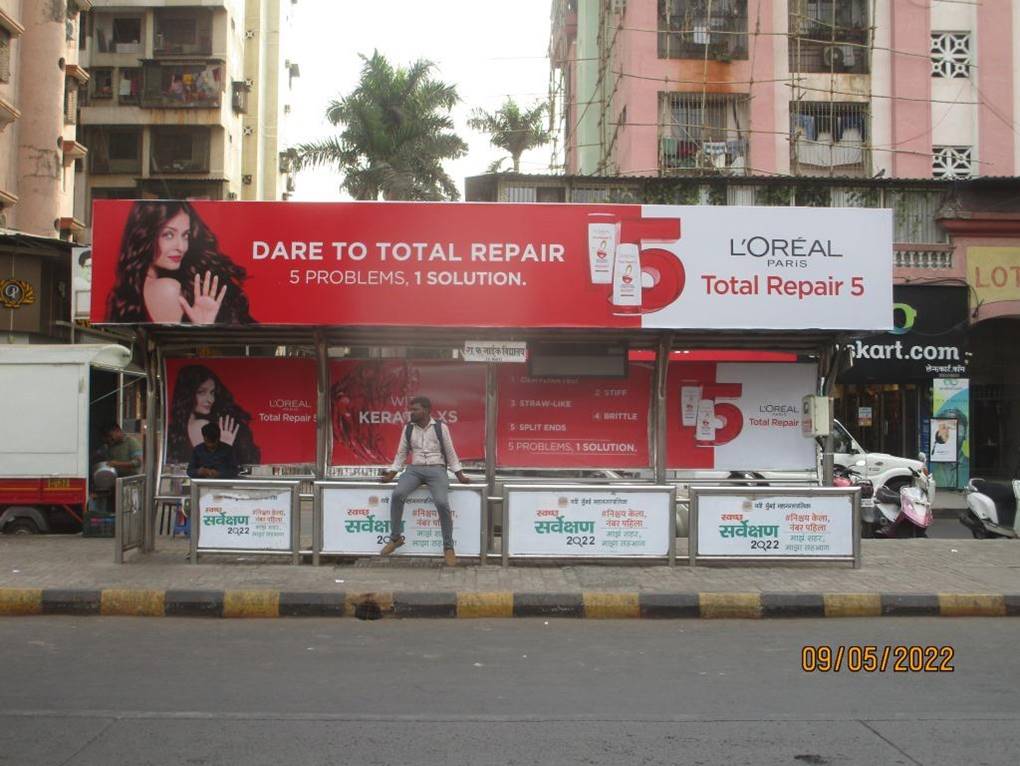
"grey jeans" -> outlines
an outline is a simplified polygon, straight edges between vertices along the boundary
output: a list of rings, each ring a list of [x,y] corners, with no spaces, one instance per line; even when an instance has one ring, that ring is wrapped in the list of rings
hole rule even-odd
[[[439,516],[442,533],[444,550],[453,549],[452,520],[448,499],[449,481],[445,466],[408,465],[401,475],[392,494],[390,503],[391,517],[391,537],[395,540],[403,531],[402,518],[406,498],[423,484],[427,484],[431,492]]]

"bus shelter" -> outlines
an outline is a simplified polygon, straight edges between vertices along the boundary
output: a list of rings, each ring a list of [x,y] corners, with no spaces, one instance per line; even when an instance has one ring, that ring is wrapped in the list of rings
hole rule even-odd
[[[676,558],[674,496],[678,485],[722,485],[751,475],[771,483],[825,484],[803,398],[826,393],[844,360],[839,350],[852,337],[892,326],[892,224],[887,211],[600,205],[507,205],[430,203],[205,203],[107,201],[96,204],[93,323],[131,325],[145,349],[150,386],[147,412],[145,548],[153,548],[168,477],[178,475],[195,441],[196,423],[218,421],[254,480],[292,482],[297,497],[312,503],[315,527],[310,547],[295,542],[290,554],[364,555],[388,532],[385,489],[372,481],[395,453],[411,396],[429,396],[436,416],[447,421],[472,483],[463,487],[465,508],[479,506],[477,525],[464,532],[482,559],[496,553],[513,558]],[[437,542],[427,497],[405,509],[405,523],[423,521],[418,554],[434,555]],[[203,533],[222,542],[221,519],[246,518],[224,510]],[[736,535],[773,526],[736,523]]]

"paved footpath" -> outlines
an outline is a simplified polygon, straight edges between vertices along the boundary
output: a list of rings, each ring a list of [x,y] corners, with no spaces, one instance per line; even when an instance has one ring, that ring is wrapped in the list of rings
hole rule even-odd
[[[128,553],[125,565],[114,564],[112,540],[75,537],[0,537],[0,615],[49,613],[243,616],[354,615],[366,617],[405,616],[741,617],[923,615],[1020,615],[1020,540],[863,540],[863,567],[855,570],[846,565],[766,566],[610,565],[516,565],[504,568],[496,560],[484,566],[465,558],[456,569],[444,567],[438,561],[405,558],[329,561],[318,567],[245,556],[213,556],[194,566],[187,561],[187,541],[159,538],[155,554]]]

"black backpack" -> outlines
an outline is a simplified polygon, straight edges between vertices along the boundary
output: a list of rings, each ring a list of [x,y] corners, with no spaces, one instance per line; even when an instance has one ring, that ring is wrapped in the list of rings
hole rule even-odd
[[[442,432],[442,426],[440,421],[434,419],[433,423],[445,466],[449,464]],[[411,446],[411,435],[413,431],[413,423],[408,423],[405,429],[404,437],[408,453],[412,451]]]

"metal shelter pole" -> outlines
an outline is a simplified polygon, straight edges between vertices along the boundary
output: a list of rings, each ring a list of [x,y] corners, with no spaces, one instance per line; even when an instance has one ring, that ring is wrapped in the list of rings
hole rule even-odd
[[[497,392],[496,369],[495,364],[490,363],[486,364],[486,382],[485,417],[486,439],[485,452],[486,490],[484,506],[487,510],[486,516],[488,529],[487,536],[487,547],[481,551],[481,564],[487,563],[487,553],[492,550],[494,542],[494,531],[496,515],[493,511],[491,498],[495,496],[495,467],[497,442],[496,438],[497,416]],[[503,527],[503,544],[505,545],[506,533]]]
[[[329,387],[328,343],[321,331],[316,331],[314,340],[317,359],[317,403],[316,432],[316,474],[318,479],[322,480],[326,478],[329,459],[328,450],[331,423],[328,393]]]
[[[666,480],[667,422],[667,378],[670,353],[673,341],[673,334],[667,332],[660,337],[656,355],[655,384],[655,394],[653,406],[654,420],[653,443],[653,458],[654,478],[655,484],[664,484]]]
[[[157,463],[159,459],[159,434],[158,401],[157,394],[159,374],[156,350],[146,330],[138,330],[139,344],[144,354],[147,377],[146,402],[146,428],[143,453],[145,482],[144,490],[143,543],[143,552],[153,552],[155,545],[155,512],[156,508],[155,497],[157,493]]]

